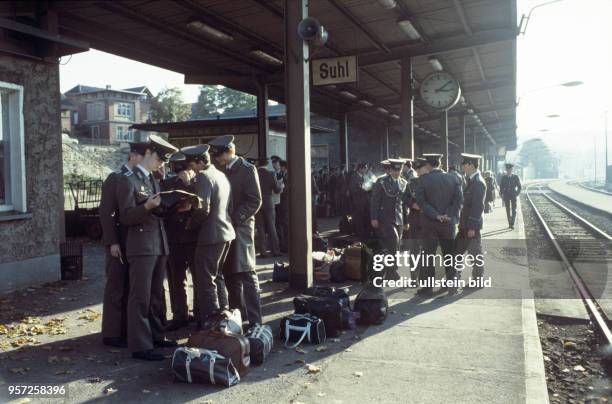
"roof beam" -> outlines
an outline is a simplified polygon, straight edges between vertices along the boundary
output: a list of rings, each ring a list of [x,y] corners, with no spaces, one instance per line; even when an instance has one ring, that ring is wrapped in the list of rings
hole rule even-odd
[[[391,51],[378,36],[361,21],[360,21],[358,17],[354,15],[348,7],[341,3],[337,0],[327,0],[331,4],[353,24],[357,28],[362,32],[375,47],[382,51],[386,53],[390,53]]]
[[[470,36],[465,36],[460,38],[454,37],[436,40],[432,40],[430,44],[422,44],[415,46],[406,46],[391,48],[391,54],[381,53],[366,54],[358,56],[359,62],[359,66],[363,67],[395,61],[399,60],[403,57],[412,57],[423,56],[446,53],[458,50],[466,49],[493,43],[503,42],[515,39],[517,34],[516,30],[506,29],[494,30],[478,32]]]
[[[116,14],[121,15],[130,20],[135,21],[158,30],[162,32],[195,44],[223,56],[239,61],[259,70],[255,73],[270,71],[271,69],[262,66],[243,54],[230,50],[225,47],[214,44],[202,38],[197,37],[188,33],[186,29],[179,29],[171,24],[144,14],[142,11],[122,3],[116,2],[111,3],[97,2],[96,5],[101,8]]]

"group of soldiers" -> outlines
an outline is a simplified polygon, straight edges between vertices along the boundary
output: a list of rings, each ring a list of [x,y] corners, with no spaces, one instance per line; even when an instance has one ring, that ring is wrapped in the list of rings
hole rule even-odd
[[[163,355],[154,348],[177,346],[176,341],[165,338],[164,332],[186,326],[189,320],[186,289],[187,269],[191,270],[194,292],[194,317],[198,329],[207,329],[217,322],[223,310],[238,308],[251,327],[262,322],[259,282],[255,269],[255,217],[262,205],[262,193],[256,167],[237,154],[232,135],[221,136],[208,143],[185,147],[180,150],[158,136],[152,135],[147,143],[131,143],[128,161],[118,172],[110,174],[103,184],[100,211],[104,243],[107,247],[107,281],[104,293],[102,332],[104,344],[116,347],[128,347],[134,358],[146,360],[163,360]],[[166,310],[163,282],[167,274],[173,319],[165,325]],[[175,175],[163,178],[163,163],[169,163]]]
[[[462,154],[461,173],[456,170],[443,171],[440,167],[442,154],[425,154],[416,160],[404,159],[391,159],[381,162],[386,173],[376,181],[369,200],[369,223],[379,244],[379,250],[394,255],[400,250],[403,238],[407,238],[405,248],[415,254],[422,252],[427,255],[435,254],[439,246],[443,256],[451,255],[455,257],[466,252],[476,256],[482,253],[481,234],[487,187],[479,168],[481,156],[472,154]],[[512,164],[506,164],[507,174],[502,178],[500,189],[508,214],[509,227],[513,228],[516,215],[516,198],[520,190],[520,180],[512,172]],[[416,293],[428,296],[433,295],[434,264],[422,266],[414,276],[421,286]],[[445,260],[445,280],[452,280],[451,284],[457,285],[462,273],[452,260]],[[484,262],[475,260],[472,270],[472,278],[482,278],[484,273]],[[359,204],[368,203],[366,191],[353,207],[354,214],[362,216]],[[362,232],[364,242],[371,235],[358,218],[355,232]],[[399,278],[395,268],[390,268],[385,275],[388,279]],[[361,172],[354,178],[359,188],[366,180]],[[456,293],[458,288],[451,286],[446,288],[450,294]]]

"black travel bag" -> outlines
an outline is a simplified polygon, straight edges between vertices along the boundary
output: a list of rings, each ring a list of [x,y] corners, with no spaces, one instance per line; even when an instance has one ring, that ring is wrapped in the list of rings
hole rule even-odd
[[[289,282],[289,268],[283,263],[279,262],[275,262],[274,264],[272,276],[272,281],[275,282]]]
[[[341,219],[339,225],[339,230],[341,234],[351,234],[353,233],[353,229],[352,218],[350,215],[343,215]]]
[[[383,288],[368,285],[358,295],[355,300],[354,307],[355,311],[359,312],[359,323],[366,325],[378,325],[383,323],[386,319],[388,315],[388,301]]]
[[[311,314],[323,320],[326,336],[335,338],[339,336],[341,332],[343,323],[342,320],[342,305],[337,298],[308,296],[302,296],[294,298],[294,306],[296,314]]]
[[[198,348],[181,347],[175,350],[172,360],[171,367],[177,381],[188,383],[201,383],[217,385],[228,387],[235,385],[241,380],[238,372],[230,358],[226,358],[215,351]]]
[[[258,324],[249,329],[246,335],[249,341],[250,347],[250,354],[251,364],[262,365],[267,358],[273,346],[273,338],[271,326]]]
[[[284,341],[287,348],[296,348],[302,341],[306,341],[312,344],[320,344],[324,342],[326,338],[325,327],[323,321],[318,317],[308,314],[293,314],[282,318],[280,325],[280,331],[279,338]],[[295,342],[293,345],[289,346],[289,342]]]

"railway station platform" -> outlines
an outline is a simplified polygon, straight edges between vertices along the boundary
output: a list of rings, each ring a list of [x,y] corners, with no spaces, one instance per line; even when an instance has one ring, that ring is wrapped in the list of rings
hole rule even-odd
[[[612,196],[603,193],[590,190],[574,183],[562,181],[551,181],[548,185],[551,190],[577,202],[608,214],[608,215],[612,215]]]

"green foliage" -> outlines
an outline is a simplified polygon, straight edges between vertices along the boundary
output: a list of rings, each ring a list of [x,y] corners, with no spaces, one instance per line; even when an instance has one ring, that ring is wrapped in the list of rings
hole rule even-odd
[[[151,106],[151,112],[152,120],[157,123],[170,122],[176,122],[189,120],[191,116],[191,110],[189,105],[184,103],[183,99],[182,90],[178,88],[164,88],[152,99]]]
[[[199,119],[224,113],[241,110],[255,109],[257,104],[256,97],[250,94],[242,92],[218,85],[214,86],[208,85],[204,85],[200,87],[200,94],[197,102],[193,108],[193,117]]]

